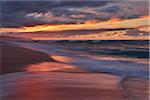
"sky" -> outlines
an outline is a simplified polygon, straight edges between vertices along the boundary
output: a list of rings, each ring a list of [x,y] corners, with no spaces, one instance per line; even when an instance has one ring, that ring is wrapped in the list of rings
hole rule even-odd
[[[148,36],[140,32],[146,32],[149,26],[148,22],[150,18],[149,13],[149,4],[148,0],[95,0],[97,1],[89,0],[73,0],[75,1],[70,0],[64,1],[66,0],[57,0],[43,1],[27,0],[23,1],[23,0],[18,1],[8,0],[10,1],[4,0],[6,1],[0,1],[1,7],[0,15],[1,13],[0,22],[1,20],[0,29],[0,33],[10,32],[17,33],[17,35],[20,33],[25,33],[22,35],[38,39],[41,37],[41,39],[50,39],[52,38],[55,39],[72,39],[76,38],[81,39],[100,39],[104,38],[108,39],[113,38],[108,36],[105,38],[103,30],[105,29],[105,35],[109,30],[111,32],[112,37],[115,31],[118,32],[116,36],[114,35],[116,39],[121,39],[121,38],[125,39],[129,38],[134,39],[148,38]],[[137,34],[133,36],[131,30],[138,29]],[[132,36],[124,36],[130,32]],[[119,29],[126,29],[124,30],[117,30]],[[68,31],[73,32],[69,34]],[[92,38],[93,36],[98,38]],[[113,29],[117,29],[116,30],[110,30]],[[89,32],[89,30],[93,30]],[[95,32],[96,29],[96,34]]]

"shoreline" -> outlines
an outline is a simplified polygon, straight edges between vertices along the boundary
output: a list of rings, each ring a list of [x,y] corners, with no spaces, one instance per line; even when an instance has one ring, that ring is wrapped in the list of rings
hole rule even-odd
[[[136,77],[125,75],[123,76],[122,76],[118,82],[118,85],[120,90],[124,95],[126,97],[130,100],[134,99],[139,100],[144,100],[142,99],[146,100],[149,100],[149,83],[150,81],[148,79],[144,79],[142,78]]]
[[[142,72],[141,73],[137,73],[131,72],[128,73],[128,71],[130,71],[130,67],[135,66],[139,69],[143,66],[144,64],[145,72],[148,69],[146,64],[142,63],[141,62],[142,66],[138,62],[136,65],[136,62],[135,61],[131,62],[127,60],[128,64],[127,66],[125,62],[125,59],[122,60],[122,59],[118,62],[111,58],[109,60],[109,58],[107,59],[103,57],[101,58],[96,56],[96,58],[95,58],[92,56],[87,56],[83,54],[79,55],[76,54],[76,51],[75,53],[71,52],[68,51],[63,48],[58,47],[54,45],[50,45],[38,43],[30,42],[32,43],[22,42],[17,42],[7,41],[10,42],[12,44],[17,45],[21,47],[30,49],[34,51],[37,51],[42,52],[48,55],[50,55],[51,58],[60,63],[68,64],[70,65],[74,65],[79,68],[84,70],[96,73],[106,73],[119,76],[121,77],[126,74],[129,74],[129,76],[132,76],[147,79],[149,80],[148,76]],[[129,69],[121,70],[119,71],[120,68],[116,70],[111,69],[113,70],[110,71],[108,68],[108,70],[98,69],[102,67],[102,66],[106,66],[107,68],[107,64],[103,64],[108,62],[110,62],[111,66],[111,67],[116,69],[116,68],[120,66],[121,67],[125,67],[129,68]],[[100,64],[100,66],[96,66],[92,68],[91,65],[92,67],[94,63]],[[123,64],[116,64],[119,63],[125,63]],[[139,65],[138,67],[137,65],[138,63]],[[137,70],[139,71],[141,70]],[[99,61],[96,61],[97,60]],[[132,68],[131,69],[132,71]]]
[[[91,100],[100,100],[98,99],[105,100],[117,100],[127,100],[131,98],[132,97],[128,94],[132,92],[133,92],[132,96],[136,98],[137,98],[137,96],[134,91],[140,91],[138,90],[147,91],[146,89],[142,87],[140,88],[136,88],[142,86],[148,87],[148,84],[144,84],[150,81],[147,79],[145,80],[138,77],[139,78],[135,77],[129,79],[130,76],[126,75],[122,77],[109,73],[97,72],[91,72],[87,70],[81,69],[80,67],[69,64],[61,63],[55,61],[59,60],[68,60],[67,58],[64,59],[60,57],[55,56],[54,58],[50,56],[47,56],[52,58],[53,59],[48,62],[43,62],[43,59],[39,64],[39,61],[35,63],[31,64],[31,63],[26,65],[26,69],[27,68],[31,69],[29,71],[25,70],[22,70],[25,72],[21,72],[9,73],[1,75],[1,79],[3,79],[0,83],[4,90],[2,91],[4,91],[0,97],[8,99],[12,98],[16,98],[17,97],[18,98],[13,100],[19,100],[25,98],[28,100],[33,99],[39,99],[36,97],[43,98],[52,98],[56,100],[68,100],[73,99],[71,100],[76,100],[79,95],[80,99],[81,100],[87,99],[85,97],[91,98]],[[31,48],[31,53],[36,52],[41,53],[40,58],[42,54],[50,55],[45,52],[44,52],[36,50]],[[145,95],[148,96],[145,91],[145,94],[141,94],[139,98],[145,98]],[[32,90],[38,91],[42,91],[45,93],[40,92],[36,92],[35,93],[29,92],[26,91],[30,91],[34,91]],[[23,48],[21,50],[27,49],[23,47],[18,45],[19,48]],[[50,96],[51,90],[53,90],[54,94],[52,93]],[[137,87],[131,87],[136,84]],[[70,96],[66,95],[68,94],[72,95]],[[55,60],[55,58],[60,58],[58,59]],[[134,82],[134,79],[138,79],[136,80]],[[142,83],[143,81],[144,80],[145,83]],[[30,98],[31,94],[33,96]],[[23,57],[25,56],[20,56]],[[41,69],[43,70],[38,70]],[[43,99],[46,100],[48,99]],[[147,100],[147,96],[146,99]]]

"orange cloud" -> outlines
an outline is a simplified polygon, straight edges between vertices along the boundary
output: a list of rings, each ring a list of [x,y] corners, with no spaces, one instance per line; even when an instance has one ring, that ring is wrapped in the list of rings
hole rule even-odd
[[[14,28],[0,28],[0,32],[2,33],[3,32],[33,32],[46,31],[53,32],[51,31],[56,31],[73,30],[79,30],[83,29],[81,30],[92,29],[102,29],[106,28],[104,29],[110,28],[108,29],[113,28],[135,28],[140,26],[149,25],[150,16],[143,16],[139,18],[129,19],[124,19],[122,20],[117,18],[113,18],[107,21],[90,20],[87,21],[83,24],[69,24],[53,25],[38,25],[30,27]]]
[[[84,24],[95,24],[101,22],[97,20],[88,20],[87,22],[86,20]]]

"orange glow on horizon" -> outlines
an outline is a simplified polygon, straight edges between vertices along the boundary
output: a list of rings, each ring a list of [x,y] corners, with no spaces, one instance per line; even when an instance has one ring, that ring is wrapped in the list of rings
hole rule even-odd
[[[7,32],[31,32],[48,31],[50,32],[57,31],[74,30],[79,30],[83,29],[81,30],[92,29],[99,29],[120,28],[134,28],[145,25],[149,25],[148,21],[150,20],[150,16],[143,16],[139,18],[129,19],[125,19],[113,18],[109,20],[105,21],[91,20],[86,21],[84,24],[69,24],[53,25],[38,25],[29,27],[13,28],[0,28],[0,32],[2,33]]]

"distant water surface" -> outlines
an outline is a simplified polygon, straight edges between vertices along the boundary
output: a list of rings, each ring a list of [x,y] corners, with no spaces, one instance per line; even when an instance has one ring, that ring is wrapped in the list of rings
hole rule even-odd
[[[61,41],[55,41],[56,44],[67,49],[71,51],[78,52],[83,52],[90,55],[108,55],[113,56],[126,57],[137,58],[141,58],[148,59],[149,57],[149,41],[147,40],[131,40],[127,41],[123,40],[122,41],[114,40],[100,40],[102,41],[94,40],[78,41],[63,40]],[[47,42],[52,42],[50,41],[44,41]]]

